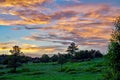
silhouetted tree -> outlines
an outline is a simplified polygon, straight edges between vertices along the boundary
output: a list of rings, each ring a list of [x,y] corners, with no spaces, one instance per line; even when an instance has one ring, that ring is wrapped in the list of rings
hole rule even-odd
[[[62,54],[66,60],[67,61],[71,61],[71,59],[75,58],[70,54]]]
[[[88,50],[81,50],[78,52],[76,52],[75,57],[75,59],[79,60],[83,60],[82,61],[86,59],[89,59],[91,55],[90,54]]]
[[[50,61],[50,59],[48,55],[47,54],[43,54],[41,57],[41,62],[45,62],[46,63]]]
[[[74,59],[82,61],[87,60],[89,60],[95,58],[99,58],[103,56],[101,52],[99,50],[95,50],[91,49],[93,50],[81,50],[77,52],[76,53],[74,57]]]
[[[37,57],[33,58],[32,57],[32,62],[35,63],[40,63],[41,62],[41,58]]]
[[[26,63],[31,62],[32,58],[28,56],[23,55],[21,56],[20,57],[20,62],[22,63]]]
[[[118,17],[117,19],[116,17],[115,26],[115,27],[112,33],[112,36],[111,41],[109,46],[108,55],[107,53],[108,65],[109,69],[110,67],[108,74],[106,76],[105,80],[120,80],[120,17]]]
[[[20,56],[23,54],[20,50],[19,46],[13,46],[13,48],[14,49],[10,50],[11,54],[8,59],[9,61],[8,62],[8,66],[14,69],[11,70],[13,71],[11,72],[16,72],[16,68],[20,66],[21,66],[20,60]]]
[[[61,71],[62,71],[62,67],[65,62],[66,64],[66,60],[64,56],[63,55],[63,54],[58,53],[58,64],[60,64]]]
[[[103,54],[100,54],[102,53],[98,50],[97,50],[94,55],[95,58],[99,58],[103,57]]]
[[[77,49],[78,51],[78,49],[75,43],[73,41],[70,45],[69,47],[68,45],[67,51],[69,54],[74,55],[76,51]]]
[[[8,62],[6,59],[7,59],[8,55],[6,55],[2,54],[1,56],[0,54],[0,64],[6,65]]]
[[[58,60],[58,55],[54,54],[51,58],[52,63],[53,62],[57,62]]]
[[[68,61],[73,62],[74,61],[74,57],[75,55],[77,49],[78,51],[78,49],[75,43],[73,41],[68,47],[66,51],[67,51],[69,56]]]

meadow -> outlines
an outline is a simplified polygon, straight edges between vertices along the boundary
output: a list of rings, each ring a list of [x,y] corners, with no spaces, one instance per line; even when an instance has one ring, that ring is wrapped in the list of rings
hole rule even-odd
[[[47,63],[31,63],[23,64],[22,67],[17,68],[17,73],[10,73],[10,69],[9,68],[5,68],[5,66],[1,65],[0,68],[0,80],[103,80],[101,79],[105,76],[104,75],[106,69],[105,65],[104,61],[105,62],[104,58],[97,58],[99,59],[94,59],[90,61],[78,62],[68,62],[64,64],[62,70],[60,69],[60,65],[55,62]]]

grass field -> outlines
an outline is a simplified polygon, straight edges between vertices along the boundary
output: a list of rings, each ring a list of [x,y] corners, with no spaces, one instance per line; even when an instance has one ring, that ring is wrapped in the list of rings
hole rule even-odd
[[[15,73],[9,73],[9,69],[3,68],[5,67],[1,65],[0,70],[0,80],[102,80],[104,72],[106,68],[104,66],[104,59],[94,59],[94,60],[82,62],[78,62],[70,63],[70,62],[63,65],[62,72],[60,69],[60,65],[56,63],[31,63],[25,64],[21,67],[16,70],[19,72]]]

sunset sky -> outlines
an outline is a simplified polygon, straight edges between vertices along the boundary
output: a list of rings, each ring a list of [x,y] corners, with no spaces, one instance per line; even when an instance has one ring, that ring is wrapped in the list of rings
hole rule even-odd
[[[60,52],[64,53],[66,51],[67,47],[71,42],[75,42],[78,45],[79,49],[96,49],[101,51],[102,52],[106,53],[108,44],[109,42],[111,32],[114,25],[113,24],[115,17],[120,16],[120,0],[0,0],[0,54],[10,54],[9,51],[12,47],[12,46],[17,45],[21,47],[23,52],[27,55],[33,56],[33,57],[42,55],[43,54],[51,54]]]

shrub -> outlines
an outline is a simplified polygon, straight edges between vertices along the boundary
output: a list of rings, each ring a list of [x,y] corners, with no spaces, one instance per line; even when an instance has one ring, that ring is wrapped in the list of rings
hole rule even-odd
[[[20,72],[30,72],[30,69],[28,68],[22,68],[22,69],[18,71]]]
[[[4,75],[6,73],[4,72],[0,72],[0,76]]]
[[[91,72],[94,73],[103,71],[99,68],[94,67],[91,67],[87,68],[83,71],[87,72]]]
[[[71,74],[76,74],[77,72],[77,70],[73,68],[67,67],[65,67],[60,70],[58,71],[61,72],[65,72]]]
[[[44,72],[39,71],[35,72],[28,73],[25,75],[37,75],[44,74]]]
[[[0,69],[6,68],[4,66],[0,66]]]

